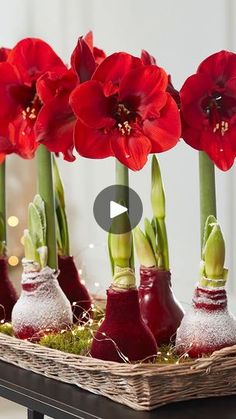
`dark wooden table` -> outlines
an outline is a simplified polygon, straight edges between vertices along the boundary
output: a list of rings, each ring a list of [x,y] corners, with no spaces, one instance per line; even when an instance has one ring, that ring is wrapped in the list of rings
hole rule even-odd
[[[94,395],[86,391],[81,390],[75,386],[70,385],[59,382],[22,369],[0,361],[0,396],[26,407],[28,410],[28,419],[43,419],[44,414],[56,419],[70,419],[74,418],[89,419],[187,419],[236,419],[236,398],[235,396],[192,401],[165,406],[150,412],[138,412],[111,401],[103,397]]]

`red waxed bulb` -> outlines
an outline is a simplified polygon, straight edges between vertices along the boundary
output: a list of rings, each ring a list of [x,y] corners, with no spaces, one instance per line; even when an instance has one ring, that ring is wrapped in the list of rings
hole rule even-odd
[[[176,331],[179,326],[184,314],[184,312],[180,304],[176,299],[171,288],[171,273],[168,271],[161,270],[155,267],[148,268],[144,267],[140,267],[140,278],[141,280],[139,290],[139,298],[141,315],[145,323],[151,331],[156,339],[157,345],[168,344],[175,341],[175,337]]]
[[[95,337],[92,344],[91,353],[92,357],[108,361],[125,362],[126,360],[133,361],[139,361],[143,360],[148,361],[153,360],[157,352],[157,347],[155,339],[150,331],[141,318],[137,289],[123,290],[115,290],[110,287],[107,291],[107,302],[105,318],[103,322],[96,333]]]
[[[73,313],[73,322],[75,323],[79,321],[86,322],[91,315],[91,306],[92,302],[88,291],[85,286],[81,283],[78,271],[75,264],[72,256],[58,256],[58,263],[60,272],[58,277],[58,281],[61,288],[71,304],[76,303],[75,307],[72,307]],[[84,317],[82,319],[83,313],[85,313]]]
[[[194,292],[191,309],[184,316],[180,326],[177,332],[176,343],[177,352],[180,354],[187,353],[190,357],[195,358],[202,356],[204,354],[209,354],[222,348],[236,344],[236,320],[229,312],[227,308],[227,297],[225,289],[223,287],[215,288],[208,288],[197,286]]]
[[[10,280],[8,275],[7,258],[1,256],[0,261],[0,320],[9,321],[11,320],[11,314],[13,307],[15,304],[17,300],[17,294]]]

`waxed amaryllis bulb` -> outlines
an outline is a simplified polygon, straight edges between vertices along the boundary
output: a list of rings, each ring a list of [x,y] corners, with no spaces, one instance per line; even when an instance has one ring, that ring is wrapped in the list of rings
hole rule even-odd
[[[185,315],[177,332],[176,343],[176,348],[179,353],[187,353],[192,357],[198,357],[204,354],[208,354],[225,347],[236,344],[236,319],[229,313],[227,305],[227,296],[225,286],[228,271],[224,268],[225,252],[225,242],[219,225],[215,217],[211,215],[207,218],[205,225],[202,254],[202,260],[200,266],[200,278],[199,282],[195,288],[191,308]]]
[[[11,316],[12,310],[17,300],[17,295],[15,290],[10,280],[8,275],[7,262],[7,258],[3,257],[0,257],[0,321],[9,321],[11,320]]]
[[[93,340],[91,351],[92,357],[104,360],[120,362],[137,361],[153,361],[157,353],[157,346],[154,337],[148,327],[146,326],[141,317],[137,289],[123,290],[115,290],[111,288],[107,290],[107,302],[105,318],[103,322],[97,331]]]
[[[187,353],[193,358],[202,356],[204,354],[209,354],[222,348],[236,344],[236,319],[229,313],[227,306],[227,297],[224,287],[205,287],[197,286],[195,290],[190,311],[185,315],[177,332],[176,343],[176,348],[179,353]]]
[[[19,299],[15,305],[12,312],[12,323],[14,334],[17,337],[21,339],[33,339],[37,340],[47,329],[58,331],[67,327],[72,324],[72,312],[70,303],[61,289],[57,280],[57,276],[52,269],[47,267],[39,272],[24,272],[22,276],[22,291]]]
[[[80,280],[79,274],[74,262],[73,256],[58,256],[58,263],[60,272],[58,277],[58,281],[61,288],[68,299],[72,305],[73,315],[73,319],[74,323],[79,322],[86,323],[92,315],[91,307],[92,309],[92,301],[88,291],[85,287]]]
[[[184,314],[184,312],[180,304],[175,297],[172,291],[171,284],[171,275],[169,271],[160,270],[156,267],[149,268],[141,267],[140,270],[140,278],[141,280],[139,288],[139,295],[140,309],[142,318],[153,334],[158,345],[174,343],[176,331],[179,326]]]

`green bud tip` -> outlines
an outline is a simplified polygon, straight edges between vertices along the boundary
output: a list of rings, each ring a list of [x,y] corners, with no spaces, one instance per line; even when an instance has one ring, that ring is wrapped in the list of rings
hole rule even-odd
[[[156,259],[153,251],[149,241],[145,235],[138,226],[133,230],[134,242],[137,255],[140,265],[147,267],[157,266],[156,265]]]
[[[205,247],[205,268],[206,276],[210,278],[222,278],[223,276],[225,257],[225,244],[223,236],[219,225],[215,224],[206,242]]]
[[[222,233],[221,229],[215,217],[210,216],[206,221],[204,232],[204,238],[202,256],[203,261],[201,265],[200,274],[210,279],[222,279],[225,281],[227,276],[226,274],[227,270],[224,268],[225,258],[225,242]]]

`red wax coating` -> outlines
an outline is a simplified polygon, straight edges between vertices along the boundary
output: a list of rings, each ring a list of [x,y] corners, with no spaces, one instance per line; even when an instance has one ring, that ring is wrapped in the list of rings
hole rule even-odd
[[[205,309],[209,311],[224,310],[227,306],[227,299],[226,290],[222,288],[220,289],[213,289],[201,288],[198,285],[194,291],[194,294],[192,302],[194,308],[201,309]]]
[[[72,256],[58,256],[58,263],[60,272],[58,277],[58,281],[61,288],[71,304],[75,301],[76,306],[72,307],[73,313],[73,318],[74,324],[80,320],[84,322],[90,318],[88,317],[92,317],[91,313],[91,306],[92,302],[88,291],[85,286],[81,283],[78,271],[75,264],[74,260]],[[87,312],[86,316],[82,318],[83,312]]]
[[[157,345],[168,344],[175,341],[175,337],[176,331],[179,326],[184,314],[184,312],[180,304],[176,299],[171,288],[171,275],[169,271],[158,270],[157,268],[148,268],[140,267],[140,273],[141,281],[139,289],[139,296],[141,315],[145,323],[151,330],[156,340]]]
[[[144,360],[145,358],[150,357],[147,361],[151,361],[157,352],[157,346],[154,338],[152,334],[141,318],[137,289],[125,290],[115,290],[111,288],[107,290],[107,302],[105,318],[97,332],[93,341],[91,351],[92,357],[104,360],[120,362],[125,362],[119,354],[119,350],[130,361]]]
[[[0,320],[9,321],[11,321],[11,314],[13,307],[15,304],[17,300],[17,294],[9,278],[8,273],[8,267],[7,258],[1,256],[0,261]]]

